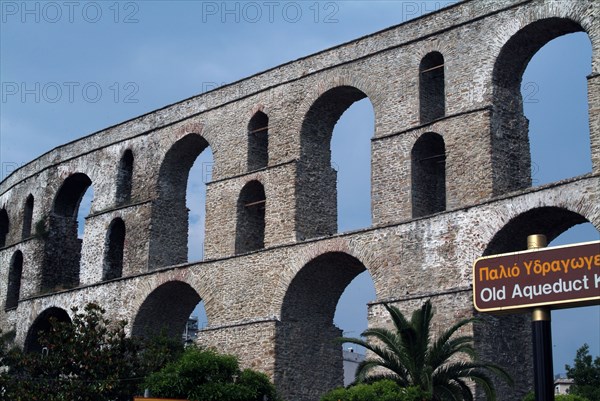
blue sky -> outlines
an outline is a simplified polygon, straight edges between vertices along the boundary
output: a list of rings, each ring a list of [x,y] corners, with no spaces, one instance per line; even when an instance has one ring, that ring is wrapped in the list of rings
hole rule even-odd
[[[393,1],[202,2],[198,1],[92,2],[25,2],[1,1],[0,50],[0,79],[2,86],[0,105],[0,176],[4,177],[17,167],[57,146],[139,115],[278,65],[402,22],[452,3],[448,1]],[[589,172],[590,168],[585,76],[590,72],[590,43],[583,33],[554,40],[533,58],[524,76],[525,111],[531,121],[530,134],[534,164],[533,178],[536,185]],[[369,102],[365,100],[354,105],[344,115],[336,128],[332,142],[332,160],[339,173],[339,192],[345,201],[340,204],[340,231],[369,226],[369,139],[373,133],[373,115]],[[571,362],[578,347],[584,342],[590,343],[592,354],[600,354],[600,309],[595,307],[554,313],[555,372],[562,372],[565,363]],[[350,335],[357,336],[366,326],[366,302],[375,299],[368,276],[357,279],[342,298],[335,321]],[[210,170],[210,159],[197,160],[190,182],[191,242],[196,245],[202,238],[203,211],[198,208],[202,197],[203,179]],[[599,239],[598,232],[589,225],[570,232],[554,244]],[[190,258],[195,259],[202,257],[198,246],[192,246]],[[356,310],[363,310],[364,319],[356,320]]]

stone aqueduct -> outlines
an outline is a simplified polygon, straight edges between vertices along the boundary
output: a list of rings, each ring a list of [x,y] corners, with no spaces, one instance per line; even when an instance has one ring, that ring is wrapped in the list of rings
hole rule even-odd
[[[330,340],[341,334],[332,322],[336,304],[347,284],[366,268],[373,278],[377,298],[369,306],[369,325],[387,324],[381,302],[393,302],[408,311],[430,297],[436,304],[439,325],[473,314],[470,265],[479,255],[524,249],[526,234],[545,233],[551,240],[571,226],[588,221],[600,229],[600,23],[597,1],[471,0],[278,67],[125,122],[50,151],[11,174],[0,185],[0,270],[1,328],[17,330],[17,342],[32,350],[37,346],[35,333],[53,316],[67,320],[72,306],[94,301],[106,308],[111,318],[127,318],[132,335],[145,335],[166,324],[177,336],[197,302],[204,299],[209,325],[199,335],[199,342],[239,356],[243,365],[267,372],[288,400],[315,400],[319,394],[341,382],[341,349]],[[524,116],[520,91],[521,76],[533,53],[558,35],[586,31],[593,46],[592,72],[588,79],[592,173],[532,189],[527,121]],[[336,233],[336,173],[330,162],[330,139],[335,122],[352,103],[368,96],[375,112],[375,132],[371,144],[372,182],[372,227],[359,231]],[[517,380],[514,390],[502,388],[502,400],[515,400],[532,384],[527,314],[488,318],[490,324],[472,328],[480,354],[508,366]],[[195,159],[209,144],[214,156],[213,180],[207,185],[205,261],[187,264],[187,212],[184,197],[188,173]],[[76,216],[81,197],[90,184],[96,193],[82,240],[78,240]]]

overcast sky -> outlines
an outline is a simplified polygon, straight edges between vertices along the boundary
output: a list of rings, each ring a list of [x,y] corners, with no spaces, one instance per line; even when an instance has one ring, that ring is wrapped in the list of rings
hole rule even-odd
[[[0,174],[3,178],[17,167],[62,144],[139,115],[278,65],[402,22],[452,3],[447,1],[395,1],[202,2],[198,1],[94,2],[1,2],[0,48],[0,75],[2,87],[0,126]],[[585,75],[590,73],[591,45],[585,34],[573,34],[553,41],[534,57],[523,79],[526,112],[531,121],[530,134],[534,164],[533,178],[536,185],[589,172],[590,164]],[[368,100],[362,100],[346,112],[337,126],[332,143],[332,161],[339,172],[340,214],[340,231],[369,226],[369,139],[373,134],[373,112]],[[600,308],[553,313],[555,372],[564,372],[564,363],[571,363],[578,347],[584,342],[589,342],[593,354],[600,354]],[[372,284],[367,274],[351,285],[341,302],[335,322],[350,335],[357,336],[366,326],[366,302],[374,299]],[[203,182],[210,171],[210,156],[204,153],[197,162],[189,185],[191,192],[188,201],[191,211],[190,241],[196,245],[202,238],[203,211],[197,206],[201,203]],[[598,232],[588,224],[558,240],[554,244],[599,239]],[[191,246],[190,259],[201,258],[201,247]]]

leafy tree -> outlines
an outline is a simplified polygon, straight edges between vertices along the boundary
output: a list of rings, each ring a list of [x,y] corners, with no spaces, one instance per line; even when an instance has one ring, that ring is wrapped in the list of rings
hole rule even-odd
[[[240,371],[237,359],[230,355],[222,355],[210,350],[203,350],[193,346],[187,348],[179,359],[166,365],[163,369],[150,375],[146,380],[145,385],[154,397],[177,398],[182,398],[194,401],[263,401],[265,396],[271,401],[278,400],[274,387],[265,374],[249,370]]]
[[[585,344],[577,350],[574,362],[574,366],[565,365],[567,377],[574,380],[574,385],[570,387],[570,394],[583,396],[591,401],[600,401],[600,358],[598,355],[594,360],[589,353],[589,344]]]
[[[132,395],[138,393],[145,376],[170,361],[170,355],[177,356],[183,349],[182,344],[164,337],[153,338],[147,341],[126,337],[124,329],[126,321],[112,322],[104,316],[105,310],[95,304],[89,303],[82,312],[73,307],[73,322],[61,322],[51,318],[50,331],[40,333],[40,345],[48,350],[44,354],[0,351],[0,358],[4,359],[9,369],[0,379],[0,398],[15,401],[45,400],[50,401],[113,401],[130,400]],[[0,349],[6,350],[0,340]]]
[[[407,320],[397,307],[384,304],[392,319],[394,326],[394,331],[383,328],[371,328],[363,332],[362,336],[376,341],[368,341],[352,338],[342,338],[340,342],[348,342],[363,346],[375,354],[378,358],[368,358],[359,364],[356,374],[357,381],[361,382],[385,379],[393,380],[402,387],[414,386],[431,395],[433,400],[473,400],[473,394],[469,382],[475,382],[484,390],[488,400],[495,400],[496,394],[490,374],[497,375],[512,385],[512,380],[502,368],[494,364],[482,362],[476,359],[472,336],[462,336],[454,335],[465,325],[475,322],[476,318],[460,320],[441,334],[436,340],[431,337],[431,322],[434,312],[431,304],[428,300],[421,308],[413,313],[411,319]],[[374,371],[376,368],[386,368],[382,371]]]
[[[394,381],[383,379],[370,384],[361,383],[347,388],[338,388],[331,391],[322,396],[320,401],[421,401],[425,399],[429,399],[431,395],[416,387],[408,387],[404,388]]]
[[[123,321],[113,324],[104,317],[105,310],[90,302],[81,313],[77,308],[73,308],[73,322],[62,322],[52,319],[50,331],[40,333],[40,344],[47,349],[47,353],[25,353],[15,360],[10,372],[10,376],[13,382],[9,399],[17,401],[45,399],[53,401],[72,400],[84,401],[127,400],[134,393],[140,381],[139,375],[141,372],[138,361],[139,345],[133,340],[125,336],[124,328],[127,323]]]

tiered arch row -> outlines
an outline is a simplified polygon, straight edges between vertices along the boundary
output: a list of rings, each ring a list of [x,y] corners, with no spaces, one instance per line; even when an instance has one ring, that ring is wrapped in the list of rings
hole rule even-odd
[[[427,296],[436,298],[445,320],[474,314],[470,299],[471,262],[480,255],[524,248],[523,239],[532,228],[554,237],[571,226],[588,221],[600,229],[600,122],[595,114],[600,107],[600,33],[597,4],[590,0],[573,2],[507,0],[467,1],[389,29],[279,67],[145,115],[55,149],[15,171],[0,184],[0,323],[3,328],[15,328],[18,341],[32,351],[38,347],[35,332],[46,325],[50,316],[68,320],[71,307],[93,301],[107,309],[112,317],[128,319],[132,335],[149,335],[165,326],[175,336],[197,303],[204,300],[209,323],[198,341],[241,356],[242,363],[269,373],[282,393],[294,400],[311,400],[340,382],[341,354],[331,340],[340,334],[332,320],[338,298],[352,279],[366,269],[374,280],[377,297],[369,307],[369,324],[385,324],[380,302],[392,301],[407,309]],[[573,32],[586,32],[592,45],[592,72],[588,77],[591,173],[532,189],[528,129],[519,86],[523,71],[534,53],[553,38]],[[337,173],[331,162],[331,139],[335,123],[350,106],[363,98],[369,101],[376,117],[371,145],[371,226],[357,232],[340,233],[337,224]],[[204,262],[188,262],[189,211],[186,205],[186,187],[191,167],[201,155],[210,155],[212,177],[206,187],[203,245]],[[522,318],[501,320],[503,344],[518,344],[527,333]],[[528,361],[503,353],[498,359],[506,361],[524,384],[529,384]],[[83,196],[94,196],[85,224],[76,220]],[[485,331],[476,333],[482,353],[494,354]]]

